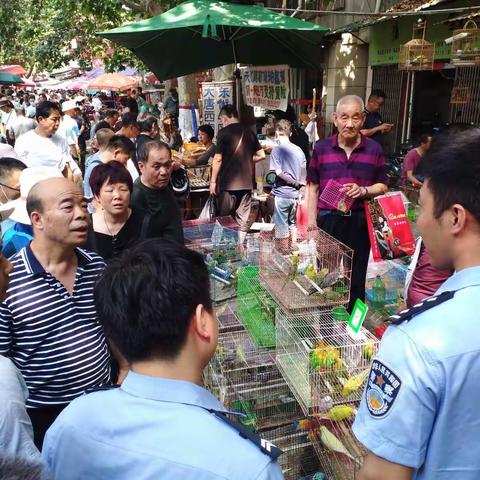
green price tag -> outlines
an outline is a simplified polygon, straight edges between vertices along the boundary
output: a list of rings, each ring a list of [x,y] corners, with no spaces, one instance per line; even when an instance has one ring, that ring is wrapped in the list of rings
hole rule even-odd
[[[359,332],[364,321],[368,310],[368,306],[363,302],[359,299],[357,299],[354,306],[353,310],[348,321],[348,327],[356,334]]]

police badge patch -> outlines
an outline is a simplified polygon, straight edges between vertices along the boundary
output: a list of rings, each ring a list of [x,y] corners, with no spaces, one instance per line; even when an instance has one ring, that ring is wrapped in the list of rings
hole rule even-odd
[[[367,408],[370,414],[375,418],[382,418],[386,416],[391,409],[398,394],[402,383],[399,377],[379,360],[374,359],[372,363],[371,369],[369,374],[367,386],[365,391]]]

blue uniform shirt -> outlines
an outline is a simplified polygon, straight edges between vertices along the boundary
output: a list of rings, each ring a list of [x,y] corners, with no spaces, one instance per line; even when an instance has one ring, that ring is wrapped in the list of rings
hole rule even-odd
[[[168,479],[190,480],[239,479],[275,480],[283,478],[280,467],[250,441],[243,438],[230,426],[204,409],[226,410],[206,389],[189,382],[150,377],[130,372],[120,388],[90,393],[75,400],[62,412],[46,435],[42,453],[45,462],[50,469],[54,479],[130,480],[135,479],[149,480]]]
[[[454,297],[396,326],[390,326],[384,336],[377,357],[373,360],[370,374],[353,430],[358,440],[376,455],[392,462],[416,468],[415,480],[478,480],[480,476],[480,410],[478,403],[480,388],[480,337],[479,333],[480,291],[480,266],[463,270],[455,274],[444,283],[437,293],[456,291]]]

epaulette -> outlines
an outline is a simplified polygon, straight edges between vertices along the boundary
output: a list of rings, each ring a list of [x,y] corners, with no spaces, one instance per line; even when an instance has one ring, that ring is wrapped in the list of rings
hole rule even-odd
[[[239,435],[244,438],[250,441],[258,447],[263,453],[267,455],[274,460],[276,460],[283,453],[282,450],[277,447],[273,444],[262,438],[257,434],[249,430],[241,424],[227,417],[228,413],[229,412],[225,412],[216,410],[208,409],[209,412],[219,419],[238,431]]]
[[[106,385],[94,387],[89,388],[85,390],[84,394],[89,394],[94,392],[110,390],[113,389],[118,388],[121,386],[117,384],[113,385]]]
[[[415,316],[422,313],[447,301],[453,298],[456,292],[454,291],[446,291],[436,296],[430,297],[426,299],[422,302],[409,309],[404,310],[395,315],[391,316],[388,320],[391,324],[397,325],[410,320]]]

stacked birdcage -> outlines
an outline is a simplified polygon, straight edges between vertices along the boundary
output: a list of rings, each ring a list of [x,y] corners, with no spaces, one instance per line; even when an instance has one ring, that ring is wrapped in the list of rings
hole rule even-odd
[[[237,314],[237,303],[236,299],[231,299],[220,304],[216,306],[216,314],[218,322],[219,330],[219,334],[244,330],[244,325],[240,321]]]
[[[260,283],[282,307],[285,311],[305,310],[334,305],[344,305],[348,303],[351,277],[351,269],[353,254],[352,250],[319,228],[308,230],[299,230],[296,242],[290,242],[284,238],[277,238],[276,231],[262,236],[263,245],[260,260]]]
[[[480,29],[473,20],[468,20],[462,29],[457,29],[453,31],[451,47],[451,63],[458,66],[463,66],[480,65]]]
[[[306,415],[315,415],[327,412],[334,406],[359,400],[368,375],[370,363],[378,348],[378,340],[363,327],[357,334],[350,330],[346,322],[340,318],[341,309],[337,307],[331,310],[326,309],[309,312],[291,314],[279,309],[277,310],[276,325],[277,346],[276,355],[276,363],[300,404]]]
[[[233,298],[236,294],[236,271],[238,267],[242,262],[242,258],[238,238],[238,231],[223,226],[217,222],[211,222],[206,224],[196,225],[184,228],[185,243],[188,248],[198,251],[203,255],[209,271],[210,277],[211,296],[213,301],[217,303]]]
[[[275,316],[276,304],[265,288],[260,284],[259,277],[259,267],[251,265],[237,269],[237,313],[240,320],[248,331],[256,344],[261,347],[275,347]]]

